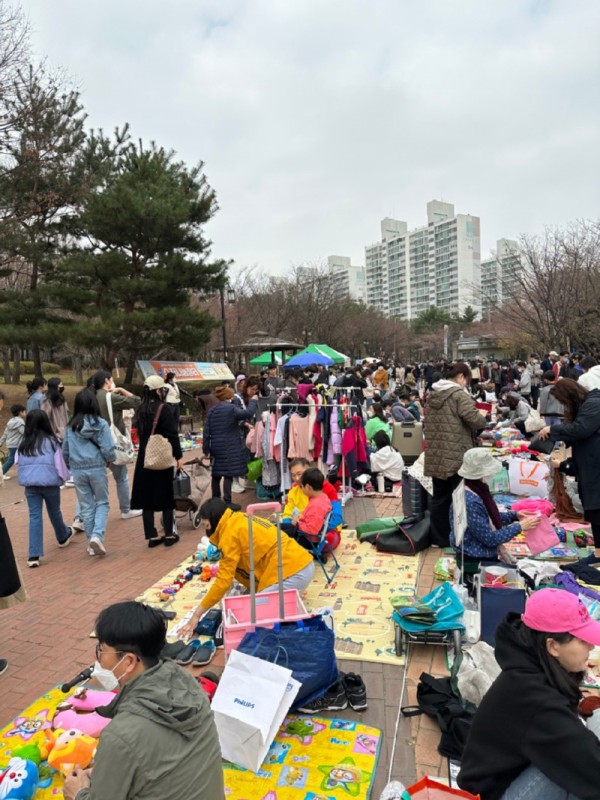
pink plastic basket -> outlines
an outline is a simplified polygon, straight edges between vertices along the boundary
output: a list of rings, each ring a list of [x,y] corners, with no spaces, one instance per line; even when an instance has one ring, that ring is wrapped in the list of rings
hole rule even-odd
[[[232,649],[236,649],[246,633],[253,632],[257,626],[271,628],[277,623],[282,621],[279,616],[279,593],[277,591],[256,594],[256,624],[251,623],[251,599],[250,594],[223,598],[223,623],[224,647],[227,655]],[[306,610],[297,589],[288,589],[283,592],[284,597],[285,621],[293,621],[306,618],[312,615]]]

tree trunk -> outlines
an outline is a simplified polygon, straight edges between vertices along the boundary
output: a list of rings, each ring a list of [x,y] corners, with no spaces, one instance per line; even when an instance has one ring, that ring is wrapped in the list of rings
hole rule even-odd
[[[20,383],[21,379],[21,350],[19,345],[15,345],[13,349],[13,382],[15,385]]]
[[[39,345],[36,344],[32,346],[33,361],[34,377],[43,377],[41,350]]]
[[[76,385],[83,385],[84,381],[83,380],[83,376],[82,361],[81,357],[78,355],[73,358],[73,364],[75,375]]]
[[[125,378],[124,382],[128,385],[133,382],[133,377],[135,366],[136,361],[135,356],[130,356],[127,363]]]
[[[2,347],[2,353],[3,371],[4,383],[8,384],[12,384],[12,379],[10,363],[9,351],[9,347]]]

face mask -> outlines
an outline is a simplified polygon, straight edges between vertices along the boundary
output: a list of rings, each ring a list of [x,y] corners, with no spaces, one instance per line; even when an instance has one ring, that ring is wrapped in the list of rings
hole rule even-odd
[[[93,670],[92,677],[98,680],[98,681],[103,688],[109,691],[113,691],[119,688],[119,680],[114,674],[112,670],[107,669],[102,666],[99,661],[96,661]],[[124,655],[117,664],[115,668],[120,664],[124,657]]]

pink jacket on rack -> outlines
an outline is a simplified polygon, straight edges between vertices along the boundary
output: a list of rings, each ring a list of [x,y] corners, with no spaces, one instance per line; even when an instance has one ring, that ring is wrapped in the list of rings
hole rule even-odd
[[[367,449],[367,443],[366,436],[361,417],[357,415],[352,416],[353,427],[344,430],[342,436],[342,453],[345,456],[354,449],[355,455],[357,462],[368,462]]]

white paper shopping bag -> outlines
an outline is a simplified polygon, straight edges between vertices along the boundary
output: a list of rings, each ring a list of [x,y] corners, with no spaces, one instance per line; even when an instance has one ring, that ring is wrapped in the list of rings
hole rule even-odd
[[[549,472],[549,468],[545,463],[526,460],[519,458],[514,458],[510,461],[509,468],[509,485],[511,493],[520,496],[546,498],[548,497],[548,487],[547,480]]]
[[[255,772],[259,769],[273,740],[301,686],[299,682],[292,678],[292,671],[283,667],[234,650],[230,654],[211,704],[219,737],[223,758]]]

